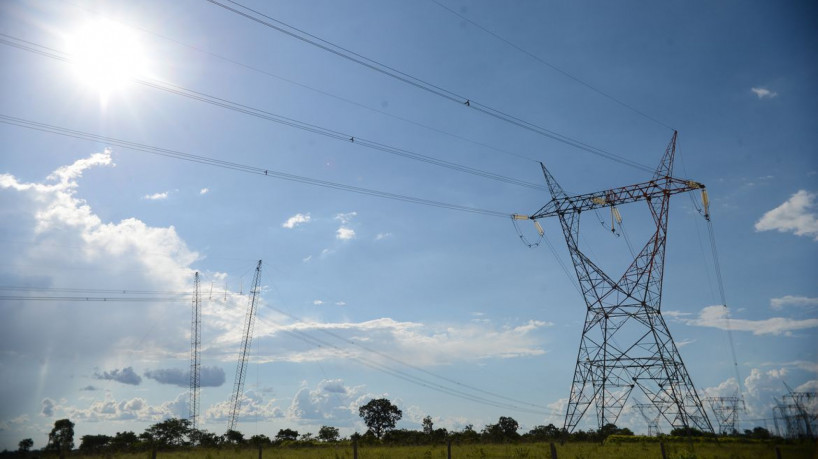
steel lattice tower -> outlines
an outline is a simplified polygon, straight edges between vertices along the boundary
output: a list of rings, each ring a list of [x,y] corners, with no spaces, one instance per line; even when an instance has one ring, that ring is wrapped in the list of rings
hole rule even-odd
[[[231,400],[231,412],[228,425],[228,430],[234,430],[240,410],[241,401],[243,394],[244,381],[251,342],[252,342],[253,329],[256,311],[256,303],[259,292],[259,288],[262,260],[259,260],[256,268],[252,287],[250,293],[250,302],[246,316],[242,343],[240,348],[234,383],[234,388]]]
[[[658,426],[658,420],[662,415],[660,411],[652,404],[639,403],[635,405],[640,412],[648,427],[648,436],[655,436],[661,434],[661,432]]]
[[[738,419],[739,410],[743,408],[743,400],[735,395],[730,397],[707,397],[706,400],[709,403],[719,425],[719,433],[724,435],[737,433]]]
[[[672,177],[677,135],[675,131],[660,163],[651,180],[638,184],[575,196],[568,196],[542,163],[541,165],[552,199],[530,217],[515,215],[515,219],[559,218],[587,309],[564,425],[565,430],[572,433],[590,406],[595,405],[598,427],[615,424],[633,389],[639,389],[674,428],[693,427],[703,431],[714,431],[660,311],[669,204],[671,195],[697,190],[704,190],[704,184]],[[646,202],[655,225],[655,231],[621,277],[617,281],[601,270],[579,247],[580,215],[586,211],[617,206],[642,201]]]
[[[194,292],[192,308],[191,331],[190,381],[189,408],[189,420],[193,429],[198,428],[198,420],[200,404],[199,394],[200,392],[200,363],[201,327],[200,292],[200,284],[199,273],[196,272],[194,278]]]

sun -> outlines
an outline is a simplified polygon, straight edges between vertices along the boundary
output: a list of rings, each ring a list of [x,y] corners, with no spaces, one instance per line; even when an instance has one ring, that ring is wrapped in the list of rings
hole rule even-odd
[[[67,37],[67,49],[77,77],[83,85],[97,91],[105,98],[112,93],[123,89],[135,79],[146,75],[148,68],[143,49],[136,34],[124,26],[109,20],[95,20],[89,22]]]

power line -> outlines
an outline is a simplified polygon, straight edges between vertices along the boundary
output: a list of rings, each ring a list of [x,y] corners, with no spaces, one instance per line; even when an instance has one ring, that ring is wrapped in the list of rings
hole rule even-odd
[[[387,112],[355,101],[305,84],[241,62],[180,41],[145,28],[126,23],[106,16],[93,9],[74,4],[75,7],[92,12],[124,26],[174,43],[178,45],[228,63],[287,83],[346,103],[361,108],[407,123],[475,145],[489,149],[502,154],[537,163],[539,160],[522,154],[509,151],[472,139]]]
[[[516,44],[494,32],[436,0],[429,0],[442,8],[506,44],[546,66],[556,71],[574,81],[620,105],[649,120],[674,132],[675,129],[654,117],[649,115],[627,103],[599,89],[576,76],[549,62]]]
[[[332,189],[422,205],[478,214],[495,217],[507,218],[509,213],[466,206],[359,187],[297,175],[279,171],[187,153],[79,131],[32,121],[0,114],[0,122],[36,130],[94,142],[102,142],[119,147],[186,161],[252,174]]]
[[[546,190],[544,186],[509,177],[483,170],[436,158],[352,135],[311,124],[228,100],[189,89],[169,83],[135,78],[135,82],[151,88],[157,89],[227,109],[334,139],[348,142],[375,150],[445,168],[502,182],[539,190]],[[45,46],[5,34],[0,34],[8,39],[0,38],[0,43],[68,63],[73,62],[70,58],[59,51]]]
[[[476,110],[494,118],[568,145],[621,164],[647,171],[652,172],[653,168],[600,148],[592,146],[579,140],[561,134],[478,102],[473,99],[465,97],[431,83],[410,75],[385,64],[366,57],[285,23],[261,12],[231,0],[226,0],[230,3],[253,14],[231,7],[217,0],[205,0],[211,3],[264,26],[275,30],[375,71],[448,100]]]

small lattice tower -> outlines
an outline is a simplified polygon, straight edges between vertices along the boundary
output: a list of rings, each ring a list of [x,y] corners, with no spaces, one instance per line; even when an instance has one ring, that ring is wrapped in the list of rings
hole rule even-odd
[[[190,380],[189,405],[189,420],[193,429],[198,429],[198,422],[200,403],[200,369],[201,323],[200,280],[198,271],[194,277],[194,292],[192,305],[191,328]]]

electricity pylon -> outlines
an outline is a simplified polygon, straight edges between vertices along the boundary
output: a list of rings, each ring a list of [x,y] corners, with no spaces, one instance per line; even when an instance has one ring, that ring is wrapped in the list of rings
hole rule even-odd
[[[658,419],[662,416],[661,411],[655,409],[654,404],[637,403],[636,406],[640,412],[648,427],[648,436],[655,436],[661,434],[661,432],[658,426]]]
[[[549,217],[559,218],[587,309],[564,425],[565,431],[572,432],[591,405],[595,405],[599,428],[615,423],[633,390],[638,388],[674,428],[693,427],[703,431],[714,431],[660,311],[669,204],[671,195],[697,190],[703,191],[704,206],[708,206],[703,184],[672,177],[677,132],[673,136],[658,167],[651,180],[633,185],[569,197],[542,163],[541,165],[552,199],[531,216],[513,215],[515,220],[532,219],[540,231],[538,220]],[[586,211],[617,206],[641,201],[646,202],[655,225],[655,230],[618,282],[602,271],[579,247],[580,215]]]
[[[198,428],[198,420],[200,404],[199,394],[200,392],[200,354],[201,336],[200,332],[201,326],[200,295],[200,284],[199,273],[196,272],[194,278],[194,292],[192,309],[191,332],[190,382],[189,420],[193,429]]]
[[[737,433],[737,427],[739,423],[738,418],[738,413],[744,406],[743,400],[737,396],[730,396],[728,397],[707,397],[706,400],[709,403],[719,425],[719,433],[725,435]]]
[[[231,400],[231,412],[228,425],[228,430],[234,430],[240,410],[241,399],[243,395],[244,379],[246,373],[247,361],[252,340],[256,301],[259,294],[259,288],[262,260],[259,260],[256,268],[252,287],[250,293],[250,302],[246,316],[242,343],[240,348],[234,383],[234,388]]]

